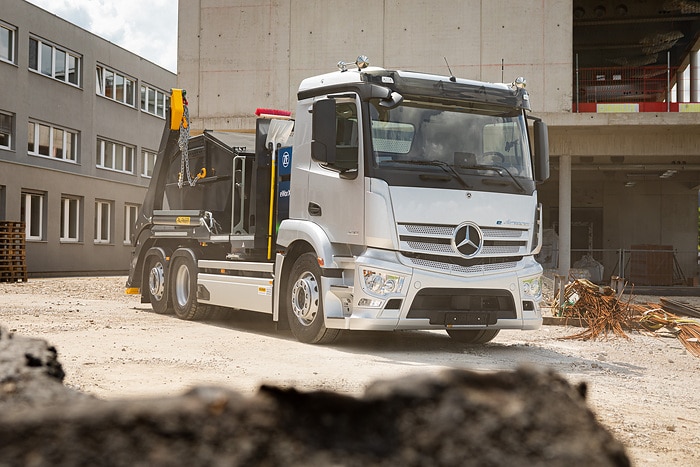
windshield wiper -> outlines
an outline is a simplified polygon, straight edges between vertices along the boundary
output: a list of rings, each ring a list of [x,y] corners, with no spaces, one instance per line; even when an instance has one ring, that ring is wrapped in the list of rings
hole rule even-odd
[[[489,170],[494,171],[503,177],[503,172],[505,172],[519,189],[521,193],[525,193],[526,191],[522,185],[512,174],[509,170],[504,167],[499,166],[485,165],[458,165],[459,168],[479,170]]]
[[[394,162],[405,164],[430,166],[439,167],[449,174],[454,178],[459,181],[462,186],[467,189],[471,189],[472,187],[464,181],[464,180],[451,164],[449,164],[443,161],[435,160],[420,160],[411,159],[407,160],[395,160]]]

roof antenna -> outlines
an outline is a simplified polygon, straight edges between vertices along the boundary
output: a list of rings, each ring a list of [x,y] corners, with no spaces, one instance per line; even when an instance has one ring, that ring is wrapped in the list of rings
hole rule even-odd
[[[447,66],[450,76],[449,80],[452,82],[456,82],[456,78],[452,72],[450,68],[449,64],[446,58],[447,57],[443,57]]]

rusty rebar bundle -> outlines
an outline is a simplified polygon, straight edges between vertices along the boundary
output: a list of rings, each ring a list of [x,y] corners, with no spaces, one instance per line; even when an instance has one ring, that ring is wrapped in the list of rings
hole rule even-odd
[[[560,306],[560,316],[578,319],[587,325],[584,330],[576,334],[564,337],[564,339],[578,339],[587,340],[611,333],[618,336],[628,338],[626,330],[637,330],[641,329],[653,332],[662,329],[666,329],[677,337],[688,351],[696,357],[700,357],[700,324],[693,319],[680,317],[658,304],[643,305],[632,303],[632,296],[626,301],[621,300],[622,291],[618,295],[611,287],[601,287],[586,280],[580,279],[567,284],[564,295],[565,301]]]
[[[561,316],[579,319],[586,324],[586,329],[574,335],[565,338],[570,339],[594,339],[602,335],[606,335],[611,332],[618,336],[628,338],[624,328],[634,327],[633,317],[639,312],[638,305],[621,301],[612,288],[608,287],[601,287],[584,279],[579,279],[568,284],[565,289],[565,301],[561,310]]]

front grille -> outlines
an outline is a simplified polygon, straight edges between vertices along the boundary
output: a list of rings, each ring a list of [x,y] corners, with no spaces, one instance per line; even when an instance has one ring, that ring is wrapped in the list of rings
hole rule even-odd
[[[454,258],[447,261],[441,257],[425,255],[413,256],[415,255],[404,255],[410,262],[417,266],[445,271],[466,274],[476,274],[511,269],[516,267],[517,263],[523,257],[493,258],[488,258],[473,260],[469,260],[461,258]]]
[[[408,244],[413,250],[420,251],[426,251],[442,253],[446,254],[450,254],[454,251],[451,244],[446,244],[423,242],[417,242],[409,241]]]
[[[487,228],[483,228],[482,231],[485,237],[492,238],[500,238],[521,239],[523,231],[515,229],[503,229]]]
[[[485,227],[480,229],[483,236],[483,244],[481,250],[474,257],[467,259],[456,250],[454,239],[457,225],[398,224],[398,231],[400,242],[400,253],[412,264],[418,267],[450,272],[460,274],[478,274],[514,268],[524,255],[528,254],[528,241],[529,235],[526,229]]]
[[[454,233],[454,226],[423,225],[419,224],[402,224],[406,231],[413,234],[423,235],[450,236]]]

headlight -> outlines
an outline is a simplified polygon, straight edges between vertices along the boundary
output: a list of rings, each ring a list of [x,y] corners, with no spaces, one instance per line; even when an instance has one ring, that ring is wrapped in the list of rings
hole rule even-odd
[[[396,275],[374,270],[366,269],[361,269],[362,280],[362,284],[365,291],[373,295],[383,296],[387,295],[400,293],[404,283],[404,278]]]
[[[541,276],[537,276],[529,279],[522,280],[521,285],[522,296],[532,297],[536,298],[540,296],[542,291],[542,280]]]

